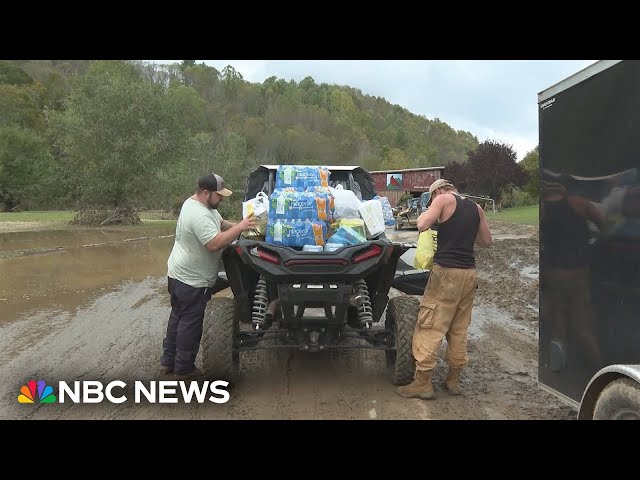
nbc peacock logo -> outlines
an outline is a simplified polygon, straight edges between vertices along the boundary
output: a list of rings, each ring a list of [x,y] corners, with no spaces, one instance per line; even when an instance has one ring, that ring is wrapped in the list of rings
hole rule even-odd
[[[34,381],[36,380],[30,380],[27,384],[22,386],[20,390],[21,393],[18,397],[18,403],[55,403],[57,400],[55,395],[53,395],[53,387],[46,385],[45,380]]]

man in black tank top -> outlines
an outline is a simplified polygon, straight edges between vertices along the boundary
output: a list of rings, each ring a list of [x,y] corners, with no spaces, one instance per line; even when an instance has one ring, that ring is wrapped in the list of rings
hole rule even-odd
[[[540,331],[541,354],[545,363],[554,371],[562,370],[568,351],[575,352],[570,356],[580,359],[581,368],[585,367],[591,372],[589,377],[603,365],[600,348],[596,339],[596,316],[590,293],[591,241],[594,236],[589,227],[590,222],[601,231],[606,226],[606,215],[587,198],[568,192],[566,187],[560,183],[542,181],[541,186],[540,211],[541,254],[540,259],[541,268],[540,275],[541,294],[541,308],[548,320]],[[555,356],[558,360],[552,362],[552,349],[559,353]]]
[[[411,384],[399,387],[396,392],[403,397],[429,399],[434,398],[432,374],[437,362],[442,340],[447,337],[445,360],[449,366],[445,387],[450,394],[457,395],[461,393],[459,381],[461,369],[468,364],[467,343],[467,334],[471,319],[473,302],[477,286],[474,250],[474,243],[483,247],[489,247],[493,240],[484,212],[481,207],[469,199],[461,197],[453,185],[445,179],[438,179],[430,186],[430,207],[418,219],[417,224],[420,232],[427,230],[438,220],[438,241],[432,270],[421,302],[413,337],[412,348],[416,364],[415,379]]]

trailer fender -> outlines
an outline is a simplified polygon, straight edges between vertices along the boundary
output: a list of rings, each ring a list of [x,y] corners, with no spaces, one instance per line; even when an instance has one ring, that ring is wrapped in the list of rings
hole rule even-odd
[[[592,378],[586,388],[581,401],[578,416],[578,420],[590,420],[594,418],[594,412],[600,395],[606,387],[610,385],[617,380],[624,379],[628,379],[635,383],[640,393],[640,365],[610,365],[598,371]],[[640,395],[637,400],[639,406],[640,404]]]

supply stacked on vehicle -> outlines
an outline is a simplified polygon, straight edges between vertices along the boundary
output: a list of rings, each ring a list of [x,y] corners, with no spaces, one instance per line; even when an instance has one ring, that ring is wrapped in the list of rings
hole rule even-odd
[[[295,247],[303,247],[307,245],[316,245],[323,246],[328,235],[329,225],[333,218],[332,205],[333,199],[328,188],[330,171],[325,167],[316,166],[280,165],[277,170],[275,188],[269,199],[269,216],[266,235],[266,241],[271,244]]]

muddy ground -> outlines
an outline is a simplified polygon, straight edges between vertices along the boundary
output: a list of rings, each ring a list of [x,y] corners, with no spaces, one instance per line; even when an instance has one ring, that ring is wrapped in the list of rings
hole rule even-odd
[[[536,228],[493,222],[494,245],[489,249],[476,250],[480,284],[475,303],[469,343],[470,363],[462,374],[463,396],[450,396],[439,386],[447,369],[441,361],[436,371],[436,400],[401,399],[390,381],[382,351],[361,349],[342,351],[337,354],[273,351],[241,353],[241,379],[227,403],[151,404],[145,400],[135,404],[131,387],[135,381],[171,380],[158,374],[158,363],[169,310],[169,299],[166,290],[166,258],[173,242],[164,231],[153,232],[128,242],[125,233],[109,234],[104,246],[88,238],[70,241],[66,236],[49,233],[49,240],[5,239],[4,250],[15,252],[27,245],[27,250],[42,249],[44,253],[0,256],[0,378],[0,419],[446,419],[574,419],[576,412],[537,385],[538,271],[538,233]],[[21,387],[31,379],[43,380],[57,390],[58,381],[97,380],[104,384],[119,379],[129,386],[114,393],[127,395],[125,403],[72,404],[20,404],[17,400]],[[415,241],[418,232],[406,230],[398,235],[404,241]],[[388,236],[396,235],[390,228]]]

